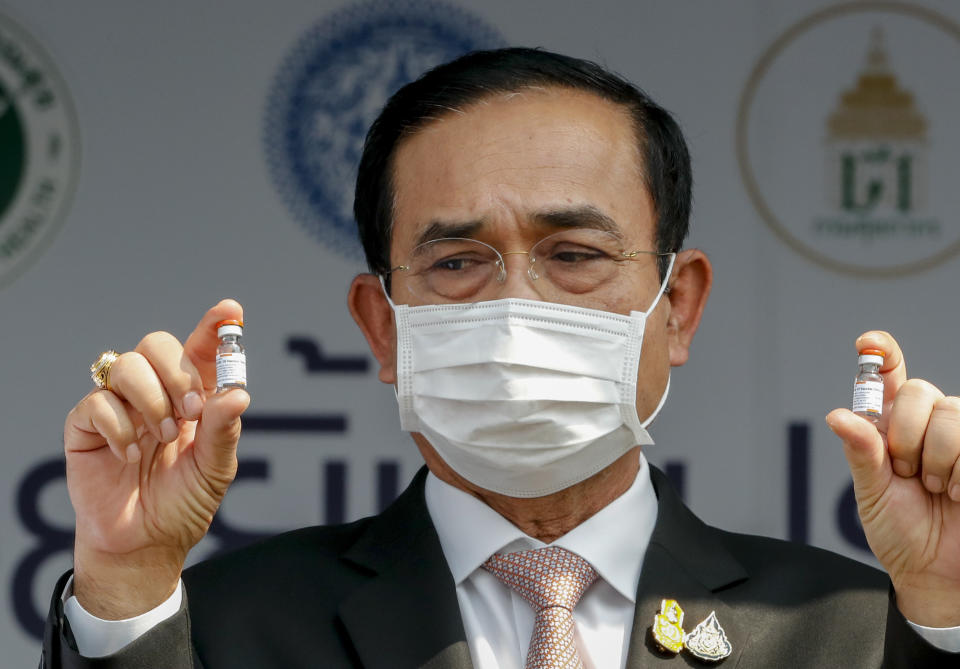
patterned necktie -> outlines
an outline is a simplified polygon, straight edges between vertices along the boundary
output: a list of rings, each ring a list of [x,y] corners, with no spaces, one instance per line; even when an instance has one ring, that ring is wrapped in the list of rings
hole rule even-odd
[[[502,582],[523,597],[535,610],[535,625],[526,660],[526,669],[583,669],[583,664],[575,644],[572,610],[588,587],[597,579],[597,574],[587,561],[574,553],[559,547],[547,547],[540,549],[494,555],[482,565]]]

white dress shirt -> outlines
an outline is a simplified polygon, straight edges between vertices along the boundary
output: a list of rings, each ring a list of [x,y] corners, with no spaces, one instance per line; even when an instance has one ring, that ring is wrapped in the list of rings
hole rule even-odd
[[[479,566],[494,553],[538,548],[547,545],[528,536],[476,498],[429,475],[426,482],[426,502],[453,576],[467,640],[476,669],[523,669],[535,617],[528,603]],[[586,592],[574,610],[577,644],[586,669],[624,668],[633,620],[636,590],[643,560],[656,518],[657,502],[650,479],[647,462],[641,453],[639,474],[629,490],[576,528],[554,542],[588,560],[600,576]],[[152,610],[130,619],[117,621],[103,620],[84,610],[74,595],[71,578],[62,594],[65,615],[69,622],[81,655],[91,658],[113,654],[177,612],[182,600],[182,581],[170,598]],[[942,650],[960,653],[960,627],[932,628],[909,623],[923,638]]]
[[[429,474],[426,483],[426,503],[454,580],[468,645],[475,669],[523,669],[536,615],[529,603],[480,566],[494,553],[541,548],[548,545],[526,534],[481,501]],[[600,576],[587,590],[573,611],[576,641],[585,669],[611,669],[625,666],[635,606],[635,598],[644,556],[656,521],[657,503],[645,458],[641,455],[639,472],[632,486],[623,494],[591,517],[551,544],[565,548],[586,559]]]
[[[69,622],[79,654],[89,658],[103,657],[115,653],[160,623],[177,613],[181,606],[183,584],[180,580],[174,593],[166,600],[155,608],[132,618],[117,620],[106,620],[95,616],[84,609],[73,594],[73,577],[71,576],[66,585],[62,597],[65,616]]]

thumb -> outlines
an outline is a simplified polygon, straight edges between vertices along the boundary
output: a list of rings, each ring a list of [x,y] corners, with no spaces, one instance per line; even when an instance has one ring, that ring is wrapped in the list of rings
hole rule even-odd
[[[237,445],[241,431],[240,415],[245,411],[250,402],[250,395],[243,389],[232,389],[226,392],[214,394],[208,397],[204,405],[202,415],[197,427],[194,443],[195,456],[202,474],[210,480],[224,483],[224,489],[233,479],[237,466],[236,455]]]
[[[885,491],[889,484],[892,476],[892,468],[883,437],[873,424],[849,410],[841,408],[832,411],[826,417],[827,426],[842,440],[845,455],[849,465],[858,499],[875,499]]]

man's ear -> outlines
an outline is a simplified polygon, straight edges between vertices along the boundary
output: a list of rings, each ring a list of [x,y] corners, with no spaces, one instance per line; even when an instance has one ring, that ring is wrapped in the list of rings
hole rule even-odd
[[[371,274],[360,274],[353,279],[348,296],[348,305],[350,312],[366,339],[369,347],[380,366],[378,377],[383,383],[396,384],[396,332],[392,309],[385,296],[379,279]]]
[[[675,367],[685,364],[689,357],[689,350],[695,333],[699,325],[712,285],[712,267],[705,253],[697,249],[688,249],[678,253],[675,263],[674,274],[669,286],[669,294],[670,312],[667,325],[670,357],[670,364]]]

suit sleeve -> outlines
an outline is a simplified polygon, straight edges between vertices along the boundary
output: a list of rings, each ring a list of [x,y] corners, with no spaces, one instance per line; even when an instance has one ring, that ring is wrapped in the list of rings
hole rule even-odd
[[[66,572],[56,585],[45,626],[40,669],[140,669],[147,667],[161,666],[170,669],[204,669],[192,647],[191,634],[186,592],[184,591],[180,609],[177,613],[119,651],[109,656],[97,658],[85,658],[79,654],[63,610],[61,596],[71,572]]]
[[[908,623],[897,607],[892,585],[889,592],[887,623],[885,635],[883,668],[888,669],[913,669],[919,667],[926,669],[950,668],[955,669],[960,665],[960,653],[953,653],[938,649],[920,636]]]

